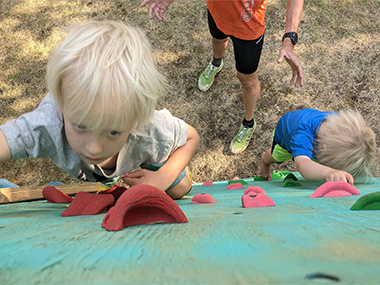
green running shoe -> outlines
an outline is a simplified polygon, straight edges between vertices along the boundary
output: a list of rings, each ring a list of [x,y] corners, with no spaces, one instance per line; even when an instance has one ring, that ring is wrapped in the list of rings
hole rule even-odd
[[[200,76],[198,82],[198,86],[201,91],[207,91],[211,86],[213,84],[214,78],[218,72],[222,69],[223,65],[223,59],[219,67],[212,65],[212,61],[211,60],[207,67]]]
[[[247,147],[254,132],[256,125],[256,121],[254,121],[254,126],[251,128],[246,128],[242,123],[239,130],[237,134],[233,139],[231,142],[230,147],[230,151],[234,154],[238,154],[244,151]]]

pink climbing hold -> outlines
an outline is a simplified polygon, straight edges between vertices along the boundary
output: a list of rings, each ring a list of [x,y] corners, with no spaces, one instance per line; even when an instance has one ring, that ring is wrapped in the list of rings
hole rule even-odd
[[[125,227],[145,224],[160,223],[184,223],[188,222],[187,218],[179,206],[164,192],[150,185],[134,185],[124,192],[115,204],[115,206],[110,209],[102,221],[102,227],[109,231],[120,231]]]
[[[245,190],[244,194],[246,195],[253,194],[253,195],[258,194],[266,194],[266,191],[261,188],[262,187],[256,186],[250,186]]]
[[[231,183],[233,184],[229,184],[226,189],[229,190],[242,189],[245,187],[240,183]]]
[[[242,200],[242,204],[244,208],[250,208],[265,207],[274,206],[276,205],[274,201],[268,196],[264,194],[249,195],[245,194],[243,194],[241,200]]]
[[[73,200],[73,198],[55,188],[54,186],[46,186],[43,190],[42,192],[43,196],[47,201],[49,203],[71,203]]]
[[[202,185],[203,186],[210,186],[214,185],[212,181],[210,180],[205,181]]]
[[[78,192],[75,196],[72,202],[69,206],[60,216],[66,216],[89,215],[94,215],[99,214],[105,212],[112,206],[114,202],[114,198],[112,194],[104,194],[100,195],[92,193],[84,192]]]
[[[340,197],[354,195],[360,195],[360,192],[353,186],[347,182],[341,180],[339,181],[330,181],[326,182],[320,186],[314,191],[310,197],[310,198],[327,197]]]
[[[234,181],[235,180],[240,180],[240,178],[236,176],[231,179],[232,180]]]
[[[192,199],[192,202],[190,203],[215,203],[215,201],[213,197],[210,194],[206,193],[198,193],[200,194],[196,194]]]

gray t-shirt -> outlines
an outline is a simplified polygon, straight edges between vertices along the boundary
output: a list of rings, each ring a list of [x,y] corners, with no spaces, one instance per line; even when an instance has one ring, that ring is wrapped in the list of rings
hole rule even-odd
[[[125,173],[134,170],[143,164],[157,164],[166,161],[170,155],[179,147],[185,144],[187,139],[187,127],[185,122],[177,118],[172,116],[168,110],[155,111],[150,121],[140,129],[134,132],[129,135],[125,144],[120,151],[118,157],[115,170],[111,173],[103,171],[99,166],[85,163],[78,156],[71,148],[65,136],[63,117],[56,104],[52,96],[49,93],[35,110],[25,114],[14,120],[8,122],[0,127],[4,134],[9,146],[11,153],[13,159],[30,158],[50,158],[52,162],[67,173],[81,180],[93,182],[108,181]]]

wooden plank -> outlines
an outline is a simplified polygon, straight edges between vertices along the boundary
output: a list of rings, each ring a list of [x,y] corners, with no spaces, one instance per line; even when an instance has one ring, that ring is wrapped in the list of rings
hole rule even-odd
[[[38,200],[40,199],[44,199],[42,192],[43,188],[47,186],[43,186],[28,187],[6,188],[0,188],[0,204],[4,204],[17,202]],[[76,184],[58,185],[54,185],[57,189],[69,195],[73,195],[79,192],[97,192],[97,183],[86,183],[84,184]]]

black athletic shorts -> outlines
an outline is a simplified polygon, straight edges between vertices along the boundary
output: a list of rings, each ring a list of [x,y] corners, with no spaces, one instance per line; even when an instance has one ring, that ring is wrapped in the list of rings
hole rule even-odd
[[[257,70],[264,43],[264,34],[257,39],[253,40],[245,40],[239,39],[231,35],[226,35],[221,31],[217,27],[213,18],[212,17],[210,12],[208,10],[208,19],[209,29],[211,34],[213,38],[218,39],[225,39],[228,37],[232,39],[234,49],[236,69],[241,73],[246,74],[252,74]]]

